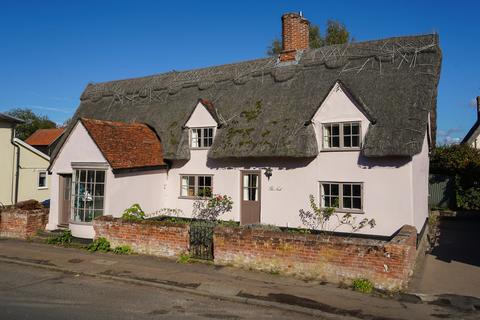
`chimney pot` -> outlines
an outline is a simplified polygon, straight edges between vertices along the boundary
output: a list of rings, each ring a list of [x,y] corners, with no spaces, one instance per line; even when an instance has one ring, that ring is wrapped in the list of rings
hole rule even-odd
[[[299,50],[309,49],[309,21],[303,17],[303,13],[287,13],[282,16],[282,45],[283,49],[280,55],[280,61],[284,61],[295,60],[296,52]]]

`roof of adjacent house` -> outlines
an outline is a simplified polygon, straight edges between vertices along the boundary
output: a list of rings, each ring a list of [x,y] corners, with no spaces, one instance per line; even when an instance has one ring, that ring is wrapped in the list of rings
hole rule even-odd
[[[313,126],[310,120],[336,82],[340,82],[357,103],[370,115],[371,122],[362,149],[363,154],[368,157],[413,156],[421,151],[428,124],[428,116],[430,112],[432,138],[435,142],[436,101],[441,62],[441,53],[438,36],[430,35],[399,37],[373,41],[327,46],[297,53],[297,60],[292,62],[281,62],[275,57],[181,72],[174,71],[147,77],[93,84],[88,85],[81,97],[81,103],[74,116],[116,121],[145,123],[154,129],[161,139],[166,159],[189,159],[188,130],[183,127],[199,99],[207,99],[212,106],[221,124],[208,154],[212,158],[253,157],[315,157],[319,151]]]
[[[33,146],[46,146],[50,145],[62,135],[65,130],[65,128],[53,128],[49,129],[38,129],[24,141],[27,143]]]
[[[480,133],[479,126],[480,128],[480,120],[479,118],[468,132],[461,142],[463,144],[469,144],[473,141],[470,140],[475,140],[471,138],[476,138]]]
[[[24,121],[15,117],[13,117],[4,113],[0,113],[0,119],[11,123],[19,124],[24,123]]]
[[[165,165],[163,158],[163,149],[159,138],[156,134],[154,130],[145,124],[139,123],[129,123],[97,120],[84,118],[79,119],[114,171],[129,169],[136,169],[157,168]]]

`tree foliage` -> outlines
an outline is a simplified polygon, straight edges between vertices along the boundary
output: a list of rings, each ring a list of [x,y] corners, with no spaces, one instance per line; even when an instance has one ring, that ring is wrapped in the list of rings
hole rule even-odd
[[[436,148],[433,153],[430,159],[430,171],[433,173],[449,175],[455,177],[455,183],[457,206],[462,209],[473,210],[480,210],[480,150],[471,147],[467,145],[450,145]]]
[[[322,35],[319,26],[311,24],[309,27],[309,48],[319,48],[323,46],[330,45],[348,43],[354,41],[346,27],[343,23],[333,20],[328,20],[327,23],[325,36]],[[274,56],[280,54],[282,50],[282,42],[279,38],[275,38],[267,49],[267,54],[270,56]]]
[[[52,121],[46,116],[41,116],[34,113],[31,109],[25,108],[16,108],[6,112],[9,115],[22,120],[26,123],[21,124],[16,127],[16,137],[22,140],[26,139],[38,129],[49,129],[57,127],[56,123]]]

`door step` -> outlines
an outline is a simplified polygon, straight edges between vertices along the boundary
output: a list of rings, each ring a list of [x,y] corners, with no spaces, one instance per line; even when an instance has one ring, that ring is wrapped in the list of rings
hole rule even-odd
[[[57,227],[59,230],[65,230],[69,228],[69,225],[67,224],[58,224]]]

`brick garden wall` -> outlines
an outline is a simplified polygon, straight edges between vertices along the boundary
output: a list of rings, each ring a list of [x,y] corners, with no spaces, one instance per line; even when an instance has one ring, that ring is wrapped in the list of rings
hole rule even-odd
[[[396,290],[405,287],[413,269],[416,252],[416,229],[411,226],[405,226],[389,241],[333,236],[328,237],[317,235],[269,231],[258,229],[222,227],[216,228],[214,235],[215,263],[284,274],[291,275],[307,279],[317,279],[332,282],[344,282],[349,283],[356,278],[366,278],[373,282],[378,289]]]
[[[0,237],[26,239],[35,235],[38,230],[45,230],[46,222],[47,224],[48,209],[24,210],[16,208],[8,208],[0,212]]]
[[[131,247],[135,252],[144,254],[167,257],[177,257],[184,253],[188,253],[189,245],[189,226],[186,224],[175,224],[170,222],[150,221],[129,222],[123,221],[119,218],[114,218],[111,216],[104,216],[94,220],[93,226],[95,231],[96,238],[103,237],[109,241],[112,247],[127,245]]]

